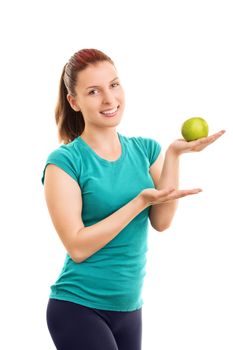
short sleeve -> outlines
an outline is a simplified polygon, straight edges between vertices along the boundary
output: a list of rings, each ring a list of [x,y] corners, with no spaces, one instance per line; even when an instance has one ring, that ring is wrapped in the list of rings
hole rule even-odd
[[[144,142],[143,143],[149,162],[150,166],[155,162],[159,155],[161,151],[161,146],[158,142],[153,139],[149,138],[142,138],[140,139]]]
[[[45,173],[47,166],[47,165],[52,164],[56,165],[63,170],[68,174],[77,182],[78,182],[79,172],[79,160],[72,153],[70,149],[66,148],[66,146],[62,145],[57,149],[50,153],[46,161],[45,166],[43,170],[41,181],[44,186],[44,181]]]

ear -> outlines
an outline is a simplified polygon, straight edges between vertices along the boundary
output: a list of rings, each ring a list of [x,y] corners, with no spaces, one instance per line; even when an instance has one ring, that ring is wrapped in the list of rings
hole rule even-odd
[[[70,105],[73,110],[78,112],[79,110],[80,112],[80,109],[76,100],[71,94],[67,94],[67,99]]]

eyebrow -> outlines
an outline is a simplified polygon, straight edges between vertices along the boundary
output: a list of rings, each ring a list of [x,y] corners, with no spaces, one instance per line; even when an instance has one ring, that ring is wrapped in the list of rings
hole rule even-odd
[[[90,86],[85,89],[95,88],[99,88],[99,86]],[[117,77],[112,80],[109,82],[112,83],[114,81],[120,79]]]

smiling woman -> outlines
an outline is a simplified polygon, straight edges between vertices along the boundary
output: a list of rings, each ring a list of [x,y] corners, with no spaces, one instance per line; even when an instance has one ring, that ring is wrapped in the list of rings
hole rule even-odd
[[[124,92],[119,79],[116,75],[117,74],[115,66],[108,61],[101,61],[94,64],[89,65],[86,69],[81,71],[78,76],[75,89],[74,88],[75,93],[68,93],[67,98],[72,108],[83,115],[85,122],[85,129],[88,130],[92,129],[94,127],[113,127],[118,125],[120,121],[124,108]],[[105,124],[102,123],[111,116],[111,123]],[[100,115],[106,117],[100,119]],[[94,81],[96,85],[91,85]]]
[[[154,230],[163,231],[170,226],[177,207],[177,200],[182,197],[199,193],[200,189],[178,190],[179,157],[182,153],[201,150],[221,136],[223,132],[195,141],[176,140],[169,147],[163,160],[160,144],[156,140],[142,137],[128,137],[117,133],[117,127],[121,120],[125,105],[124,91],[112,60],[102,52],[94,49],[84,49],[74,54],[63,69],[60,85],[60,92],[56,109],[56,119],[58,127],[59,139],[64,144],[49,154],[44,169],[42,179],[44,185],[46,202],[54,226],[67,252],[63,268],[56,281],[52,286],[47,311],[47,320],[49,331],[58,350],[77,349],[140,350],[142,330],[142,290],[146,267],[147,241],[149,220]]]
[[[118,117],[116,123],[119,123],[121,117],[124,109],[124,93],[120,83],[114,63],[107,55],[100,51],[95,49],[83,49],[73,55],[63,69],[60,84],[59,96],[56,108],[55,116],[59,134],[59,140],[65,143],[69,143],[82,134],[87,123],[101,122],[104,119],[98,120],[99,115],[107,117]]]

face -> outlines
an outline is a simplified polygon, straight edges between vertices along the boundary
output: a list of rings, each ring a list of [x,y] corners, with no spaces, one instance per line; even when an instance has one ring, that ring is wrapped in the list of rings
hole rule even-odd
[[[67,97],[70,104],[74,110],[82,112],[85,122],[85,126],[112,127],[118,125],[121,119],[125,105],[124,92],[115,68],[112,64],[106,61],[102,61],[94,65],[91,65],[79,73],[76,88],[76,98],[69,95]]]

